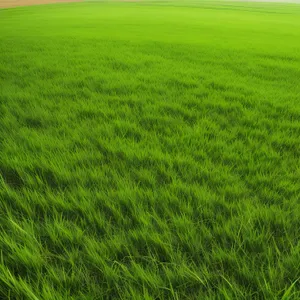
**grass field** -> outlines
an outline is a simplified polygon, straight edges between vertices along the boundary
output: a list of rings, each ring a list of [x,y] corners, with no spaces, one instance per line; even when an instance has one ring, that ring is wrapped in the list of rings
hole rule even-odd
[[[36,6],[0,10],[0,298],[40,300],[94,299],[300,299],[300,9],[298,5],[197,1],[157,2],[97,2]]]

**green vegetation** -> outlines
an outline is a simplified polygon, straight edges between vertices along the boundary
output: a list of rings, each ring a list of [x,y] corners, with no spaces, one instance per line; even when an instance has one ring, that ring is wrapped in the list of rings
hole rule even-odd
[[[0,10],[0,281],[0,298],[37,300],[100,299],[300,299],[300,293],[300,82],[300,6],[276,4],[198,2],[83,3],[51,5]]]

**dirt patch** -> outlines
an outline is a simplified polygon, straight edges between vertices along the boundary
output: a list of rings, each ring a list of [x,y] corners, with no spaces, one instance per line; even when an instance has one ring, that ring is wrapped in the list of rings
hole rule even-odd
[[[0,8],[5,8],[21,6],[36,5],[44,4],[57,3],[76,2],[80,2],[83,0],[0,0]]]
[[[20,6],[37,5],[43,4],[58,3],[77,2],[81,2],[84,0],[0,0],[0,9],[3,8],[7,8]],[[300,5],[300,0],[222,0],[225,2],[263,2],[269,2],[288,3],[299,3]],[[137,2],[140,0],[116,0],[114,1],[127,2]]]

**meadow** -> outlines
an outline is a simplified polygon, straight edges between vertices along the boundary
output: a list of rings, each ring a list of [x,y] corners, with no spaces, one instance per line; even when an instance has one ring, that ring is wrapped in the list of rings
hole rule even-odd
[[[101,299],[300,299],[300,5],[292,4],[248,3],[216,1],[173,1],[112,2],[89,2],[0,9],[0,299],[32,300]]]

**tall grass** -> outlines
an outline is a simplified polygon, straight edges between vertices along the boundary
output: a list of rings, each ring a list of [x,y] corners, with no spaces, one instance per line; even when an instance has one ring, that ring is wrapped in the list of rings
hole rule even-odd
[[[107,3],[78,3],[0,10],[0,276],[0,296],[4,299],[231,299],[300,299],[300,244],[299,240],[300,216],[300,84],[300,6],[292,5],[178,1],[174,2]]]

